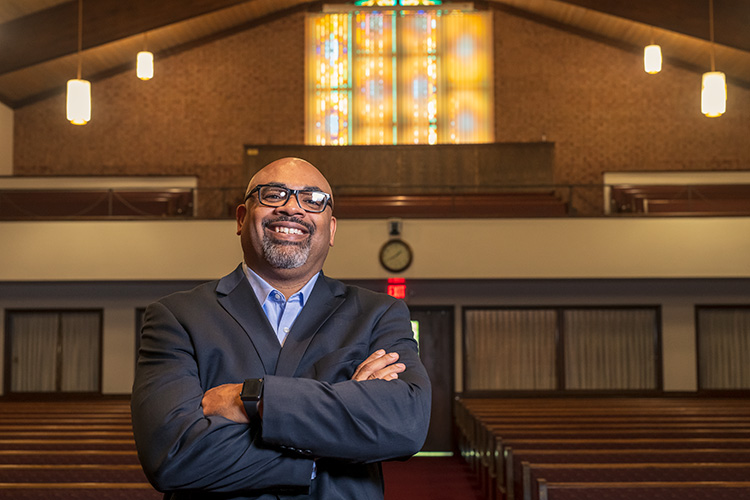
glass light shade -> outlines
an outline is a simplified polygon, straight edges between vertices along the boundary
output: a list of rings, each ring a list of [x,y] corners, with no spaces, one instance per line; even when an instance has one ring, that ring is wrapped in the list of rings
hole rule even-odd
[[[91,87],[89,81],[78,79],[72,79],[67,82],[67,99],[66,103],[67,113],[67,119],[72,123],[78,125],[84,125],[91,119]]]
[[[644,50],[644,70],[649,74],[655,74],[661,71],[662,67],[662,55],[660,45],[647,45]]]
[[[726,110],[726,106],[727,90],[725,76],[723,72],[712,71],[703,74],[702,80],[701,103],[701,110],[703,114],[709,117],[717,117],[722,115]]]
[[[153,53],[146,51],[142,51],[137,54],[137,75],[140,79],[144,80],[148,80],[154,77]]]

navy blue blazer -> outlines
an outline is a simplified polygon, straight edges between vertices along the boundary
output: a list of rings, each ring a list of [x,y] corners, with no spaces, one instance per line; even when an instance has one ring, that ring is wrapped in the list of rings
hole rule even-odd
[[[365,500],[383,498],[383,482],[380,461],[410,456],[421,448],[428,430],[431,395],[430,383],[412,337],[407,306],[390,296],[347,285],[321,274],[282,349],[240,266],[224,278],[161,299],[146,309],[131,406],[138,456],[150,482],[169,498],[241,499],[302,498]],[[200,403],[204,393],[213,386],[264,377],[264,414],[262,422],[254,415],[250,425],[238,424],[221,417],[204,417]],[[378,348],[398,352],[407,369],[394,381],[372,380],[357,382],[349,380],[360,363]],[[314,460],[316,464],[316,478],[311,480]]]

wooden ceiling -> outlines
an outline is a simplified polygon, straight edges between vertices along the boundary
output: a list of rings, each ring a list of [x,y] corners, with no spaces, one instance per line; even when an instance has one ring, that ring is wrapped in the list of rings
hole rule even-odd
[[[82,44],[83,77],[93,81],[133,69],[137,52],[147,43],[157,60],[290,13],[302,10],[320,10],[322,2],[305,0],[83,0]],[[481,0],[476,7],[499,9],[628,50],[639,51],[654,38],[662,47],[666,63],[676,64],[701,73],[709,69],[709,0]],[[0,6],[0,101],[8,106],[18,108],[64,91],[67,80],[75,77],[77,69],[78,0],[1,0]],[[750,0],[714,0],[715,32],[717,69],[725,72],[731,82],[750,89]],[[344,3],[339,0],[324,3]]]

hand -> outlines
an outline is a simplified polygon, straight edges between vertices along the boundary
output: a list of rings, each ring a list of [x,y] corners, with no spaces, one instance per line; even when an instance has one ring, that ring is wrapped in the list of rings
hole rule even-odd
[[[374,379],[389,380],[393,380],[398,379],[398,374],[406,370],[404,363],[396,363],[399,357],[398,352],[386,353],[384,349],[379,349],[372,354],[358,366],[351,380],[361,381]]]
[[[242,384],[225,384],[209,389],[204,395],[201,403],[203,410],[204,416],[221,416],[237,423],[249,423],[249,419],[244,407],[244,405],[240,398],[240,394],[242,389]]]

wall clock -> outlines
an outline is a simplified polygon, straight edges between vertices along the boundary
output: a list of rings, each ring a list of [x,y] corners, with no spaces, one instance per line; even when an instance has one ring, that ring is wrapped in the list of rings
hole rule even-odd
[[[401,239],[393,238],[386,242],[381,248],[379,256],[381,265],[387,270],[395,273],[403,271],[409,267],[412,261],[413,254],[409,245]]]

